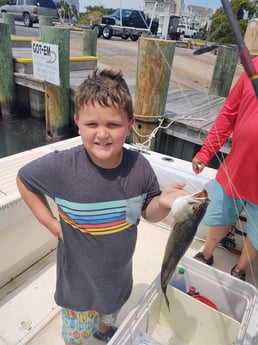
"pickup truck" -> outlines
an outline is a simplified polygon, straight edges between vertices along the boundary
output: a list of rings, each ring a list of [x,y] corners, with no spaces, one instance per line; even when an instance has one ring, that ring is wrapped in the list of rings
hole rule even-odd
[[[179,24],[177,30],[177,32],[181,34],[182,35],[184,35],[184,37],[189,37],[194,38],[196,35],[197,33],[198,32],[189,25],[187,24]]]
[[[143,33],[152,35],[156,35],[158,30],[158,22],[146,17],[143,11],[130,9],[118,9],[110,15],[102,17],[101,24],[95,24],[92,28],[97,31],[98,37],[102,36],[106,39],[109,39],[113,36],[118,36],[124,39],[128,39],[130,37],[131,40],[136,41]]]
[[[39,23],[39,15],[51,17],[53,21],[58,21],[58,13],[56,3],[52,0],[10,0],[8,4],[1,6],[0,9],[1,14],[4,13],[8,13],[14,16],[14,20],[23,21],[25,26],[32,27],[34,23]]]

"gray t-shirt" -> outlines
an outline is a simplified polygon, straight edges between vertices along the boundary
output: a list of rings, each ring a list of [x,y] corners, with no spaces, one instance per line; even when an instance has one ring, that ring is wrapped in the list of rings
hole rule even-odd
[[[71,149],[50,153],[22,167],[19,172],[19,177],[28,189],[34,192],[47,195],[57,203],[63,233],[64,241],[59,240],[57,255],[57,279],[55,297],[56,303],[60,306],[79,311],[94,310],[108,315],[120,309],[129,297],[132,289],[132,258],[135,248],[137,236],[137,227],[141,214],[141,210],[145,208],[153,197],[160,194],[160,188],[156,177],[148,161],[140,153],[124,149],[122,163],[115,169],[104,169],[97,166],[92,162],[83,145]]]

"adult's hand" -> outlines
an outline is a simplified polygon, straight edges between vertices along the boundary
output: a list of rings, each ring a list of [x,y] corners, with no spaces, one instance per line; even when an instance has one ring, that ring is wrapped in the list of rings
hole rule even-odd
[[[194,157],[192,161],[192,165],[193,171],[197,174],[201,173],[205,167],[205,165],[202,161],[195,157]]]

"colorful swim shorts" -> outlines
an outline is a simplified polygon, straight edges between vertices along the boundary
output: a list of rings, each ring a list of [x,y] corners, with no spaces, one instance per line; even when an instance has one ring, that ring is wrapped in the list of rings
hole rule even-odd
[[[118,314],[120,310],[112,314],[107,315],[97,312],[93,310],[85,311],[74,311],[66,308],[62,308],[62,336],[63,340],[72,344],[80,344],[88,338],[94,335],[99,328],[102,321],[108,326],[113,326],[117,318]]]

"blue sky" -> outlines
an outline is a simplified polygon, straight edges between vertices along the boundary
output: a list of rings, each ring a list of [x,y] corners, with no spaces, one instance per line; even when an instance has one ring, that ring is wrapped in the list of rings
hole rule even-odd
[[[88,6],[103,5],[104,7],[115,8],[116,8],[120,7],[120,3],[121,3],[123,8],[127,8],[142,9],[144,8],[144,0],[79,0],[80,4],[80,8],[82,9],[86,6]],[[185,0],[185,4],[187,5],[191,4],[194,5],[207,6],[215,10],[220,7],[222,6],[221,1],[217,0]]]

